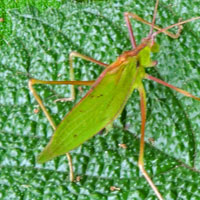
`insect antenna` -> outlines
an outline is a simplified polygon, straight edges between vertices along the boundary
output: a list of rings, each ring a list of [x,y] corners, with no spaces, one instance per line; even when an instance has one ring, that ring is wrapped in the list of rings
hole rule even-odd
[[[190,19],[176,23],[167,27],[161,29],[153,33],[152,36],[153,38],[160,33],[161,33],[174,27],[179,26],[186,23],[200,19],[200,16],[196,17],[194,17]]]
[[[151,28],[149,34],[150,37],[152,35],[155,23],[157,11],[159,2],[159,0],[156,0],[156,4],[154,9],[153,20],[152,18]]]

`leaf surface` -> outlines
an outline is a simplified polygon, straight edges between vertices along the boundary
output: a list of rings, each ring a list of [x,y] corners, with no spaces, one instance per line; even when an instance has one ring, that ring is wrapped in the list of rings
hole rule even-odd
[[[75,4],[69,1],[56,9],[52,8],[42,12],[34,7],[30,7],[22,10],[6,10],[6,14],[12,19],[12,33],[1,47],[0,52],[0,149],[1,153],[0,162],[1,169],[0,176],[0,191],[1,199],[125,199],[156,199],[154,194],[139,172],[137,164],[139,149],[140,118],[138,93],[134,91],[121,117],[114,122],[114,129],[107,134],[99,135],[88,141],[72,152],[75,174],[81,176],[80,182],[70,183],[67,178],[69,170],[65,155],[41,165],[36,163],[36,157],[48,142],[53,132],[51,127],[41,111],[37,112],[37,104],[28,89],[28,76],[45,80],[60,80],[69,79],[69,68],[68,55],[70,51],[76,51],[107,63],[112,63],[124,51],[132,49],[124,21],[123,12],[133,12],[150,21],[155,1],[114,0],[89,4]],[[185,97],[155,83],[146,80],[144,82],[147,93],[147,119],[146,134],[145,167],[162,194],[168,199],[199,199],[200,169],[200,103]],[[200,30],[199,22],[194,22],[184,26],[181,37],[177,41],[160,34],[156,39],[160,46],[160,52],[155,58],[159,63],[156,68],[148,69],[148,73],[188,91],[195,95],[200,96],[200,85],[199,81],[200,73],[200,54],[199,50]],[[81,98],[89,87],[77,88],[77,98],[75,103],[54,103],[55,99],[69,96],[69,88],[65,86],[37,86],[37,90],[41,96],[57,124],[61,121],[66,114]],[[200,14],[199,2],[186,0],[182,1],[160,1],[157,24],[164,27],[177,21],[181,18],[186,19]],[[103,69],[98,66],[80,59],[75,59],[75,76],[77,80],[91,80],[96,79]],[[148,34],[150,27],[132,21],[137,42]],[[111,186],[119,187],[120,191],[110,191]],[[118,144],[127,144],[127,149],[120,148]],[[123,127],[124,125],[128,130],[124,132]]]

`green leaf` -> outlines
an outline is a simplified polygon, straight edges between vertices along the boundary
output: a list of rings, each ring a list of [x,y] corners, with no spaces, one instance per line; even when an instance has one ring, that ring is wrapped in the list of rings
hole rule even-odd
[[[51,127],[41,110],[37,113],[37,104],[28,88],[28,76],[44,80],[62,80],[69,79],[69,67],[68,58],[69,52],[74,51],[84,54],[106,63],[111,63],[123,52],[131,49],[128,33],[124,20],[123,12],[134,12],[147,20],[151,21],[155,1],[115,0],[88,4],[83,3],[77,4],[69,1],[56,9],[52,8],[41,11],[32,6],[22,10],[7,10],[6,14],[12,19],[12,34],[1,47],[0,58],[0,151],[0,164],[1,168],[0,177],[0,199],[125,199],[156,199],[154,193],[140,173],[137,164],[139,151],[140,119],[139,99],[138,92],[133,93],[121,117],[115,121],[113,129],[108,134],[98,135],[71,152],[74,166],[74,173],[81,176],[80,182],[70,183],[68,179],[69,170],[66,157],[62,156],[42,165],[36,163],[36,157],[48,142],[53,132]],[[200,103],[153,82],[145,80],[144,82],[147,95],[147,115],[145,161],[145,167],[165,199],[199,199],[200,169]],[[160,52],[153,57],[159,62],[156,68],[148,69],[148,73],[188,91],[195,95],[200,97],[200,54],[199,50],[200,30],[200,21],[185,24],[181,37],[175,40],[161,34],[157,37],[157,41],[160,46]],[[81,98],[89,87],[77,88],[77,97],[76,102],[54,103],[56,99],[69,96],[69,87],[63,86],[37,86],[36,88],[57,124],[65,115]],[[160,4],[156,23],[163,27],[176,22],[181,18],[185,19],[200,15],[199,2],[186,0],[181,2],[162,0]],[[76,59],[75,70],[75,76],[77,80],[91,80],[96,79],[103,68],[89,62]],[[132,21],[137,43],[149,33],[149,27],[138,22]],[[127,144],[127,149],[120,148],[118,144]],[[114,191],[110,190],[111,185],[121,189]]]

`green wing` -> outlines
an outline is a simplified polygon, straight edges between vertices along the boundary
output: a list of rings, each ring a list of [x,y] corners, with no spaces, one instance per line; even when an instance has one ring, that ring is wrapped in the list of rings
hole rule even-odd
[[[119,65],[117,61],[109,66],[104,70],[91,88],[87,93],[81,100],[65,117],[57,128],[49,143],[41,153],[38,158],[38,162],[41,163],[45,162],[55,157],[66,153],[82,144],[101,130],[114,120],[121,112],[134,88],[134,82],[136,74],[136,56],[128,59],[123,63]]]

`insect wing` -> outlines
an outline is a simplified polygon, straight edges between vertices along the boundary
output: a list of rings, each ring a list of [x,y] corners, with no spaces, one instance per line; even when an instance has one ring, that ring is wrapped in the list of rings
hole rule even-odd
[[[117,61],[109,66],[104,70],[91,88],[87,93],[81,100],[65,117],[57,128],[49,143],[41,153],[38,158],[38,162],[41,163],[45,162],[57,156],[64,154],[77,147],[100,131],[117,117],[121,112],[134,88],[134,82],[136,74],[136,58],[132,57],[127,59],[124,63],[118,65]]]

